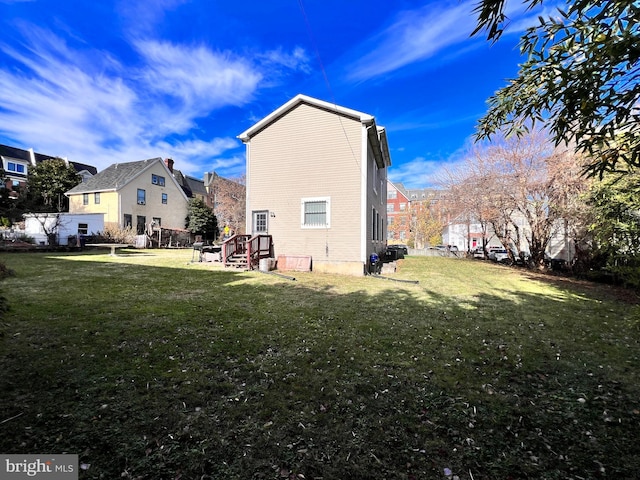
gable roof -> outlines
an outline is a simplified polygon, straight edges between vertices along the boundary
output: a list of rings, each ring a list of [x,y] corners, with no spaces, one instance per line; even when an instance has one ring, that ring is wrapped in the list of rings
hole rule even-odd
[[[183,175],[186,183],[193,194],[198,194],[203,196],[207,196],[207,191],[204,184],[204,181],[188,175]]]
[[[371,125],[374,121],[374,117],[368,114],[340,106],[301,94],[299,94],[242,133],[236,137],[244,142],[248,141],[251,137],[270,124],[299,105],[304,103],[319,108],[357,120],[366,125]]]
[[[173,174],[177,182],[185,192],[188,197],[192,198],[196,195],[207,196],[207,191],[204,184],[204,181],[188,175],[184,175],[180,170],[174,169]]]
[[[159,164],[165,169],[167,176],[183,194],[187,198],[185,193],[160,157],[131,162],[113,164],[92,177],[85,182],[80,184],[66,192],[65,195],[93,192],[118,191],[145,172],[154,165]]]
[[[370,140],[374,146],[374,156],[379,168],[389,167],[391,163],[389,154],[386,134],[386,130],[382,127],[376,126],[375,118],[371,115],[314,98],[301,94],[299,94],[274,111],[237,136],[243,143],[247,143],[252,137],[290,111],[302,104],[306,104],[326,111],[335,114],[344,116],[360,122],[367,128],[367,133]]]
[[[387,179],[387,182],[398,192],[408,201],[409,200],[407,192],[402,182],[394,183]]]

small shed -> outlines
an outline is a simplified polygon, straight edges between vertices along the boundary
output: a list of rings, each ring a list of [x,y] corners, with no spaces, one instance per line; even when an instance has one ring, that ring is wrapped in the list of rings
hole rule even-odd
[[[80,235],[89,235],[104,231],[104,214],[100,213],[63,213],[43,213],[25,214],[25,234],[34,239],[36,245],[50,245],[50,236],[54,235],[58,245],[68,245],[70,238],[76,238]]]

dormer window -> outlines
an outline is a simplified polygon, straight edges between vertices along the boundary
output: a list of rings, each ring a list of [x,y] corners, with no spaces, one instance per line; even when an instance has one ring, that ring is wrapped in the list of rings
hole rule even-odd
[[[25,164],[20,163],[12,161],[7,161],[6,166],[6,171],[8,172],[20,174],[26,174],[27,170],[27,168]]]

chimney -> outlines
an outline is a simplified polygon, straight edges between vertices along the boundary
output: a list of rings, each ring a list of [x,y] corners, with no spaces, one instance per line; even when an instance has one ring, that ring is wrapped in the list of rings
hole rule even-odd
[[[168,158],[166,160],[165,158],[165,163],[170,172],[173,174],[174,159]]]

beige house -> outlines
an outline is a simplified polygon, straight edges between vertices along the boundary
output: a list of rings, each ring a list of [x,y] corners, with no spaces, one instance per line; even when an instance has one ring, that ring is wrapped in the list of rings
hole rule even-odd
[[[272,235],[277,262],[288,256],[311,257],[313,270],[360,275],[367,271],[370,255],[374,253],[381,254],[385,248],[387,231],[386,211],[387,191],[387,169],[391,164],[385,128],[377,126],[373,116],[299,94],[237,137],[246,144],[247,233]]]
[[[188,197],[176,180],[171,170],[161,158],[155,158],[140,161],[114,164],[65,193],[69,198],[69,213],[104,213],[104,226],[134,227],[138,234],[143,234],[154,228],[184,229],[188,206]]]

